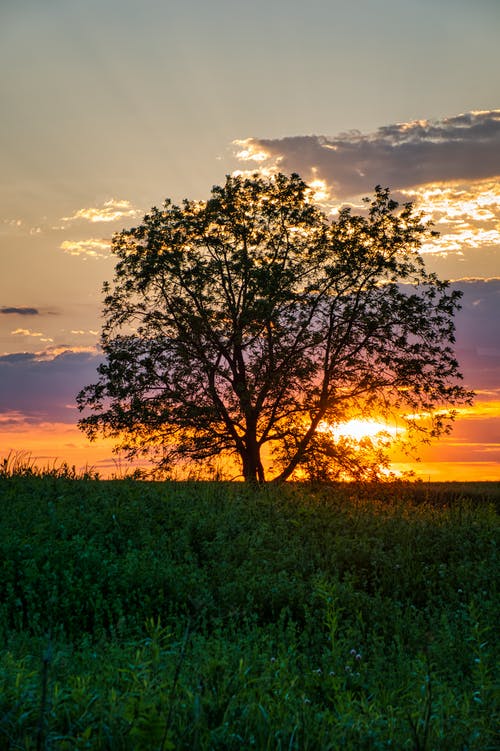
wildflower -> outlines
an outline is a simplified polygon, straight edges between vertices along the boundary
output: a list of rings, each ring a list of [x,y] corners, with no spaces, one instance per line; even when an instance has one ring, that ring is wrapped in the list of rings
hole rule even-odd
[[[359,653],[358,652],[355,656],[355,658],[358,662],[359,661],[362,659],[362,655]]]
[[[357,652],[356,649],[352,648],[350,652],[351,656],[355,656]]]

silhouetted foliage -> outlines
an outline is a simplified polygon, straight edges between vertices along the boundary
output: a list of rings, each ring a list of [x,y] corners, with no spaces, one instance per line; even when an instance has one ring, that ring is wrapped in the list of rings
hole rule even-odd
[[[148,453],[159,470],[167,470],[179,459],[209,464],[219,457],[237,456],[246,481],[264,482],[266,472],[277,481],[297,476],[298,470],[314,477],[373,476],[384,461],[384,449],[366,440],[359,443],[334,437],[325,427],[355,417],[399,415],[408,436],[436,437],[450,428],[453,406],[470,400],[471,395],[458,384],[460,375],[452,347],[454,339],[453,315],[459,306],[460,294],[426,270],[418,248],[430,230],[410,203],[399,207],[386,189],[376,188],[373,200],[366,199],[366,211],[356,215],[346,207],[332,220],[313,201],[312,192],[298,175],[227,177],[225,185],[214,187],[207,202],[185,200],[181,207],[166,201],[162,209],[153,208],[138,227],[120,232],[113,240],[113,251],[118,258],[113,284],[106,283],[102,345],[106,360],[99,368],[99,382],[82,390],[77,398],[80,409],[92,410],[78,424],[92,439],[99,431],[120,439],[120,446],[130,457]]]

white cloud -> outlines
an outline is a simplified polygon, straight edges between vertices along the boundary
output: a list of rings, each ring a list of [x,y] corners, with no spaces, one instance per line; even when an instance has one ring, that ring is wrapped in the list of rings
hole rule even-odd
[[[496,181],[485,180],[466,183],[434,183],[403,191],[403,195],[411,199],[424,214],[426,219],[432,220],[439,232],[439,236],[423,246],[422,252],[447,254],[452,253],[462,253],[468,250],[489,247],[500,247],[500,184]]]
[[[51,346],[41,351],[32,353],[34,358],[38,362],[44,362],[53,360],[62,355],[79,354],[85,354],[98,355],[100,350],[95,346],[91,345],[86,346],[72,345],[61,344],[63,345],[57,345]]]
[[[109,222],[113,222],[125,218],[133,218],[140,215],[141,211],[133,207],[130,201],[122,199],[109,199],[100,207],[83,208],[78,210],[71,216],[62,217],[62,221],[69,222],[77,220],[85,220],[92,223]]]
[[[38,338],[41,342],[45,342],[49,343],[55,341],[51,338],[46,336],[41,332],[37,332],[22,328],[18,328],[10,332],[13,335],[18,336],[31,337]]]
[[[107,257],[110,249],[111,243],[109,240],[91,238],[93,239],[81,240],[66,240],[61,243],[60,248],[65,252],[73,256],[80,256],[98,259],[99,258]]]

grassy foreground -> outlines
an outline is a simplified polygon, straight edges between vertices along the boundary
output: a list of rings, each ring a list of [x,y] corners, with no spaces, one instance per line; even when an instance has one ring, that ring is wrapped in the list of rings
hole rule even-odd
[[[0,749],[283,749],[334,749],[491,750],[498,748],[497,674],[498,640],[497,557],[499,484],[306,488],[294,485],[252,492],[239,484],[162,484],[29,474],[0,477]]]

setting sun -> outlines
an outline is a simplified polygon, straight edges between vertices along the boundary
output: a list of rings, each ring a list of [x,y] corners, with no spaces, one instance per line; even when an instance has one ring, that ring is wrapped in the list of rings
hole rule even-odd
[[[322,422],[318,427],[318,432],[330,432],[333,437],[337,440],[343,437],[358,441],[367,438],[373,439],[376,438],[382,439],[390,436],[394,437],[402,431],[395,427],[378,421],[374,419],[366,419],[356,418],[345,422],[332,425],[326,422]]]

